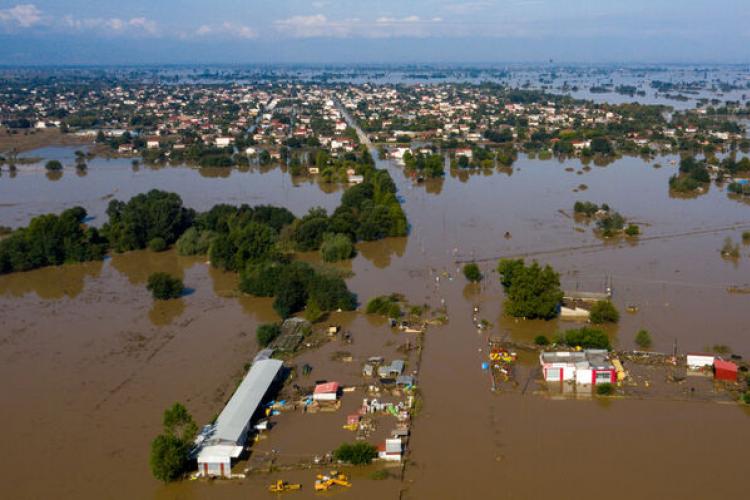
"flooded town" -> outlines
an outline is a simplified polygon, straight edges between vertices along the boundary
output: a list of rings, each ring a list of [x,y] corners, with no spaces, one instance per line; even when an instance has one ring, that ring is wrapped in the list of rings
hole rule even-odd
[[[6,498],[399,498],[589,498],[599,490],[614,498],[707,498],[741,495],[750,433],[750,337],[746,319],[750,306],[750,69],[747,64],[564,64],[551,61],[520,64],[173,64],[0,67],[0,376],[6,400],[0,418],[5,433],[2,491]],[[26,6],[0,11],[0,29],[29,18]]]

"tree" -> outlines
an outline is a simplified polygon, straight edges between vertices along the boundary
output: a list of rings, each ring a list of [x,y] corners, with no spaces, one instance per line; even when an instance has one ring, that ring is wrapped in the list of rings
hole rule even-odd
[[[296,276],[286,280],[283,285],[278,288],[273,305],[274,310],[284,319],[299,311],[303,310],[307,302],[308,294],[306,284],[303,280]]]
[[[625,234],[632,237],[637,236],[640,234],[640,227],[634,224],[630,224],[626,227],[625,232]]]
[[[50,214],[34,217],[27,227],[18,229],[8,236],[0,240],[0,274],[29,270],[52,265],[58,265],[70,262],[80,262],[103,259],[108,245],[95,228],[87,228],[83,223],[87,215],[86,211],[78,206],[64,211],[59,215]]]
[[[269,324],[263,324],[258,326],[256,330],[256,336],[259,346],[266,347],[274,340],[280,335],[281,331],[280,325],[276,323],[271,323]]]
[[[645,349],[649,348],[652,344],[652,340],[650,335],[648,331],[644,329],[642,329],[637,332],[635,339],[635,342],[640,348]]]
[[[59,171],[63,169],[63,166],[61,162],[57,160],[50,160],[46,162],[45,166],[46,170],[51,171]]]
[[[149,241],[148,245],[149,249],[155,252],[161,252],[167,249],[167,244],[164,239],[160,237],[156,237]]]
[[[345,234],[336,234],[328,233],[323,236],[323,240],[320,249],[321,255],[324,261],[329,262],[339,261],[349,259],[354,254],[354,248],[350,238]]]
[[[158,237],[163,239],[167,245],[173,244],[186,229],[191,226],[195,215],[193,211],[183,207],[181,198],[177,194],[156,190],[152,190],[147,193],[138,195],[132,198],[126,203],[116,200],[111,201],[107,210],[109,221],[103,226],[102,231],[114,249],[119,252],[145,248],[150,240]]]
[[[181,296],[184,290],[184,284],[179,278],[173,277],[167,273],[162,272],[158,272],[150,275],[147,282],[147,289],[151,292],[154,299],[163,300],[178,298]]]
[[[357,442],[355,443],[342,443],[333,453],[334,458],[341,462],[349,463],[353,465],[363,465],[371,463],[373,459],[379,455],[376,447],[366,442]]]
[[[155,478],[166,483],[179,479],[185,471],[189,462],[189,452],[190,448],[181,440],[171,435],[163,434],[156,437],[151,444],[150,464],[152,472]]]
[[[595,324],[612,323],[617,323],[619,320],[619,313],[613,303],[608,300],[600,300],[593,305],[590,312],[590,321]]]
[[[184,441],[192,441],[197,433],[197,427],[192,417],[184,405],[176,402],[164,412],[163,419],[163,424],[165,432],[178,438]]]
[[[176,403],[165,411],[163,417],[163,433],[155,438],[151,443],[150,464],[153,475],[156,479],[166,482],[177,480],[185,473],[190,462],[190,452],[193,441],[197,433],[197,427],[192,417],[184,406],[180,403]]]
[[[366,307],[366,314],[375,314],[385,316],[391,318],[399,318],[402,314],[401,309],[399,304],[403,298],[397,294],[392,294],[388,296],[377,296],[369,300]]]
[[[560,342],[572,347],[592,348],[601,349],[610,349],[610,342],[606,333],[599,329],[587,327],[583,327],[579,329],[571,329],[560,335]]]
[[[467,280],[471,282],[476,283],[482,280],[483,276],[477,264],[472,262],[467,264],[463,268],[463,273]]]
[[[607,155],[612,154],[613,151],[610,143],[607,139],[600,137],[596,137],[591,140],[590,148],[592,153],[597,154]]]
[[[549,344],[549,339],[545,336],[543,335],[539,335],[535,337],[534,342],[536,345],[541,346],[545,346]]]
[[[185,231],[176,242],[176,248],[179,255],[187,256],[200,255],[204,255],[208,252],[214,233],[208,230],[199,230],[194,227],[191,227]]]
[[[535,261],[527,267],[522,259],[514,260],[501,259],[498,268],[506,294],[505,310],[510,316],[534,319],[551,319],[557,316],[559,312],[559,307],[563,294],[560,288],[559,275],[549,265],[542,267]]]

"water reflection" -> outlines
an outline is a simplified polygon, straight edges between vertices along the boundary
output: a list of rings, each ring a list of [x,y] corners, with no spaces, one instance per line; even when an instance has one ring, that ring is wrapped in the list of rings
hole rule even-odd
[[[232,168],[226,167],[203,167],[198,169],[200,176],[206,178],[229,178],[232,172]]]
[[[49,181],[59,181],[63,176],[63,172],[61,171],[46,171],[46,176]]]
[[[209,265],[208,268],[208,273],[212,283],[212,287],[214,292],[217,296],[226,298],[238,296],[238,274],[221,270]]]
[[[166,326],[171,324],[184,313],[186,307],[184,298],[178,298],[180,299],[164,300],[154,300],[151,308],[148,314],[149,319],[154,326]]]
[[[0,276],[0,295],[15,297],[21,297],[30,293],[35,293],[39,298],[52,300],[66,298],[75,298],[84,290],[86,278],[98,278],[103,268],[103,261],[95,261],[84,263],[50,267],[19,273],[14,273]]]
[[[141,285],[145,284],[150,274],[157,272],[164,272],[184,280],[185,271],[204,259],[200,257],[179,257],[174,250],[162,252],[153,252],[149,250],[139,250],[120,254],[112,254],[112,267],[126,277],[129,283],[136,285]]]
[[[441,193],[445,182],[445,178],[440,178],[436,179],[429,179],[424,182],[425,188],[426,193],[431,194],[437,195]]]
[[[403,257],[406,248],[408,239],[407,237],[399,237],[397,238],[387,238],[383,240],[368,242],[362,242],[357,244],[357,249],[360,254],[378,268],[382,269],[387,267],[391,264],[392,256]]]

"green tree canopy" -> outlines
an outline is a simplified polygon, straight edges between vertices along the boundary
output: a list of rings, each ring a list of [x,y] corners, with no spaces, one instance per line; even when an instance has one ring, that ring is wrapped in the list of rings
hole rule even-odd
[[[551,319],[557,316],[559,312],[559,306],[563,296],[560,286],[559,275],[549,265],[541,267],[536,261],[527,266],[522,259],[513,260],[502,259],[497,267],[506,293],[505,312],[515,317],[523,317],[531,319]]]

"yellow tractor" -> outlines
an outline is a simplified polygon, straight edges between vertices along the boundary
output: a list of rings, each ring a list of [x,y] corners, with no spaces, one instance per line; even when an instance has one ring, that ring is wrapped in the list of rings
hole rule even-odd
[[[351,487],[352,485],[348,480],[347,476],[343,474],[340,474],[336,471],[331,471],[330,475],[318,475],[314,487],[315,491],[328,491],[332,486],[336,485],[344,487]]]
[[[295,484],[289,483],[280,479],[275,482],[277,483],[271,484],[268,488],[269,492],[274,493],[282,493],[284,492],[300,490],[301,488],[301,484]]]

